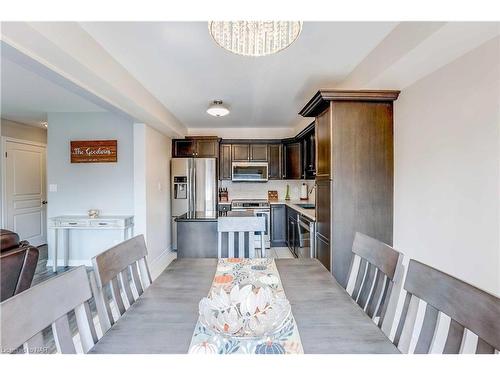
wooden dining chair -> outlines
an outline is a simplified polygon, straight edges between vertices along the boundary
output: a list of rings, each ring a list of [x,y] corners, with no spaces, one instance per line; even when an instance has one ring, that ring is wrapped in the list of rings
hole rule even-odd
[[[244,258],[256,258],[255,239],[255,233],[258,233],[260,239],[261,257],[265,257],[265,245],[264,236],[266,229],[265,217],[249,216],[251,217],[228,217],[218,217],[218,257],[222,259],[227,243],[227,257],[231,258],[235,257]]]
[[[116,307],[115,311],[119,318],[129,308],[152,282],[148,266],[146,261],[147,249],[143,235],[138,235],[111,248],[103,252],[92,258],[93,270],[90,278],[91,282],[92,291],[94,295],[100,324],[103,334],[115,323],[115,319],[113,315],[112,303]]]
[[[68,313],[74,310],[80,340],[84,352],[88,352],[97,341],[97,337],[88,302],[92,295],[86,270],[84,265],[58,275],[28,289],[0,303],[1,317],[1,324],[0,345],[2,352],[12,352],[23,345],[25,353],[38,353],[43,354],[45,346],[42,331],[50,325],[58,352],[65,354],[77,353],[69,324]]]
[[[392,325],[382,327],[387,316],[388,307],[391,295],[397,295],[394,290],[394,285],[396,270],[399,264],[402,268],[402,262],[403,254],[395,250],[390,246],[366,235],[356,232],[352,249],[353,253],[346,290],[357,303],[378,326],[389,336]]]
[[[459,279],[412,259],[410,261],[404,287],[407,293],[393,343],[404,353],[410,352],[410,343],[416,344],[412,353],[435,353],[438,339],[439,325],[445,320],[439,318],[443,314],[448,317],[449,321],[444,328],[446,340],[442,340],[439,352],[446,354],[461,354],[468,331],[477,335],[476,353],[493,353],[500,348],[500,299]],[[422,302],[426,303],[422,324],[419,333],[416,323],[419,306]]]

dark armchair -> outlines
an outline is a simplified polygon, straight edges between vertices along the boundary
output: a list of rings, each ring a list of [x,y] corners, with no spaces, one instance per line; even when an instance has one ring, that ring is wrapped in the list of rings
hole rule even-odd
[[[16,233],[2,229],[0,232],[0,280],[1,278],[0,290],[1,294],[0,301],[3,301],[8,298],[29,288],[33,279],[39,256],[39,251],[36,247],[30,246],[28,242],[24,241],[19,241],[19,237]]]

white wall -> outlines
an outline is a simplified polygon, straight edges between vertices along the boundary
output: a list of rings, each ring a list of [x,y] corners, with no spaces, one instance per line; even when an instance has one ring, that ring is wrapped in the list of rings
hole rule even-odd
[[[171,249],[171,219],[170,196],[170,176],[171,138],[144,124],[134,124],[134,148],[135,152],[134,163],[134,193],[136,228],[136,232],[145,234],[148,251],[148,260],[153,278],[160,274],[175,256]]]
[[[221,180],[220,187],[228,189],[229,200],[236,199],[245,199],[249,198],[260,199],[268,199],[268,190],[274,190],[278,191],[278,196],[279,200],[284,200],[286,195],[286,186],[289,185],[290,189],[290,197],[292,201],[300,199],[300,193],[301,185],[305,182],[308,186],[308,190],[311,190],[314,184],[314,180],[270,180],[264,183],[250,182],[234,182],[226,180]],[[314,201],[315,194],[313,192],[310,196],[310,200]]]
[[[71,214],[80,215],[86,215],[88,209],[93,208],[101,209],[101,215],[128,215],[134,213],[133,177],[133,124],[129,121],[110,113],[48,113],[47,184],[57,184],[57,192],[48,192],[48,217]],[[91,257],[120,241],[120,231],[73,231],[71,245],[70,264],[81,264],[85,262],[89,264]],[[70,140],[98,140],[100,139],[116,139],[118,143],[118,163],[110,163],[70,164]],[[49,247],[53,247],[53,239],[49,234]],[[58,259],[63,259],[61,254]]]
[[[47,130],[44,128],[39,128],[21,123],[1,118],[1,136],[25,140],[33,142],[43,143],[47,143]]]
[[[417,259],[493,293],[500,294],[500,240],[499,235],[500,159],[500,39],[497,37],[404,89],[395,105],[395,181],[394,246],[411,258]]]

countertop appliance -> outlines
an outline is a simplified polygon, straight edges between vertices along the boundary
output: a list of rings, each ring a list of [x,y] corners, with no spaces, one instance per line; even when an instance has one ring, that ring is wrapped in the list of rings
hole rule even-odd
[[[176,217],[183,215],[189,212],[197,212],[216,213],[217,207],[217,167],[215,158],[173,158],[171,161],[171,183],[172,229],[172,236],[173,248],[177,250],[177,225],[175,221]]]
[[[265,218],[266,224],[266,231],[264,237],[265,248],[270,248],[270,205],[268,200],[262,199],[233,199],[231,205],[231,211],[251,211],[256,216],[261,216]],[[260,239],[256,236],[255,245],[256,248],[261,248]]]
[[[304,215],[298,214],[297,216],[298,234],[298,238],[297,245],[295,248],[295,256],[299,258],[311,258],[315,257],[315,240],[314,242],[315,234],[315,221],[310,219]]]
[[[232,162],[232,182],[268,182],[268,162]]]

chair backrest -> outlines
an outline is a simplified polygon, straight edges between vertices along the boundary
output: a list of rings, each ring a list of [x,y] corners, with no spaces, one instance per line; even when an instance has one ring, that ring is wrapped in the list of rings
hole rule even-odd
[[[1,316],[1,323],[0,346],[4,352],[11,352],[23,345],[26,352],[43,353],[44,344],[42,330],[51,326],[57,349],[62,353],[76,353],[67,315],[70,311],[74,310],[79,334],[84,352],[88,352],[97,341],[97,337],[90,310],[87,302],[92,296],[85,267],[81,266],[58,275],[30,288],[25,291],[10,298],[0,304]]]
[[[410,343],[413,336],[416,341],[414,353],[424,353],[435,352],[433,347],[438,331],[437,327],[440,313],[451,318],[449,327],[445,327],[446,340],[440,353],[461,353],[464,343],[464,331],[468,330],[478,336],[476,353],[493,353],[500,348],[500,299],[459,279],[412,259],[409,264],[404,288],[407,292],[398,326],[395,334],[394,343],[403,352],[408,353],[410,349]],[[417,314],[420,301],[426,302],[425,313],[420,331],[415,335],[416,322]]]
[[[30,246],[27,241],[19,241],[19,237],[16,233],[2,229],[0,232],[1,247],[0,260],[0,301],[3,301],[29,288],[31,285],[35,272],[39,256],[39,251],[36,247]]]
[[[116,307],[116,313],[119,317],[124,314],[127,308],[131,306],[136,300],[151,283],[152,281],[146,260],[147,250],[143,235],[138,235],[115,246],[99,254],[92,259],[94,271],[90,280],[93,293],[95,298],[96,306],[101,327],[103,333],[107,331],[115,322],[111,303],[113,302]]]
[[[353,244],[352,251],[353,253],[347,286],[346,290],[357,303],[377,324],[381,329],[386,315],[388,306],[391,295],[393,293],[394,281],[397,265],[402,262],[402,254],[394,249],[390,246],[366,235],[357,232]]]
[[[240,217],[236,216],[218,217],[218,257],[223,258],[223,240],[227,239],[227,257],[252,258],[256,257],[255,244],[255,232],[260,233],[260,246],[263,256],[265,249],[264,234],[266,230],[266,223],[264,217],[250,216],[246,216]]]

